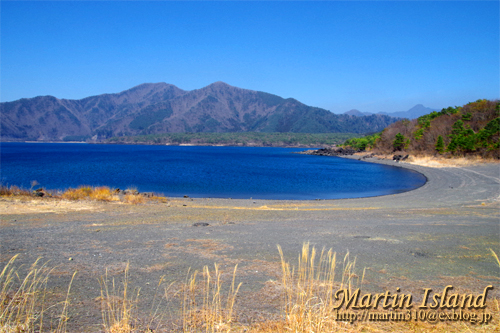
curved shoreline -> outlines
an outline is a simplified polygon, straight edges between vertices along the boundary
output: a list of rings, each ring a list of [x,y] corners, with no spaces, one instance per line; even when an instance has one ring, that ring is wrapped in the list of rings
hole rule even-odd
[[[496,176],[500,173],[500,165],[495,163],[486,163],[482,165],[466,167],[449,167],[437,168],[427,167],[401,162],[397,163],[393,161],[374,158],[369,158],[361,161],[372,163],[381,164],[408,169],[422,174],[427,180],[422,186],[405,192],[394,194],[355,198],[310,200],[287,200],[253,199],[205,198],[193,198],[193,200],[201,200],[206,199],[223,203],[227,205],[246,206],[250,201],[259,204],[274,204],[280,203],[287,204],[298,203],[296,204],[319,202],[332,204],[336,206],[355,207],[361,208],[375,206],[389,208],[405,209],[410,208],[452,207],[464,205],[491,204],[500,204],[500,178]],[[343,156],[339,158],[360,159],[356,156]]]

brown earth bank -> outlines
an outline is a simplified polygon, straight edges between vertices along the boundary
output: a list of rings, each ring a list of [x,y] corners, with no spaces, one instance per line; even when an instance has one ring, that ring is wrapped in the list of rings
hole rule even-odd
[[[295,266],[304,242],[319,250],[325,248],[337,253],[335,287],[339,289],[347,263],[355,262],[355,267],[348,266],[348,276],[354,287],[361,287],[361,293],[397,293],[396,287],[404,294],[412,293],[415,305],[421,303],[425,288],[432,288],[435,294],[451,284],[454,288],[449,294],[466,292],[480,295],[489,284],[494,288],[488,292],[488,306],[482,311],[493,313],[493,320],[487,325],[472,324],[466,321],[433,323],[415,327],[405,323],[400,326],[385,322],[344,324],[338,321],[338,329],[350,331],[496,331],[499,327],[500,269],[494,253],[500,254],[500,170],[498,164],[485,164],[473,166],[432,168],[389,160],[380,160],[372,157],[363,160],[403,167],[423,173],[429,182],[415,190],[394,195],[355,199],[304,201],[292,201],[170,198],[164,202],[154,202],[132,205],[119,202],[71,201],[49,198],[0,198],[1,269],[15,254],[20,277],[38,257],[53,269],[47,282],[46,301],[63,301],[73,274],[77,272],[71,286],[67,326],[68,332],[89,332],[112,331],[103,326],[102,293],[114,278],[116,288],[121,287],[127,270],[129,295],[140,287],[139,297],[135,303],[135,332],[145,332],[149,321],[156,331],[227,331],[229,326],[234,331],[287,331],[277,323],[286,320],[283,310],[283,274],[277,244],[282,248],[284,260]],[[214,270],[214,263],[219,264],[225,300],[236,263],[235,284],[242,283],[235,299],[233,323],[216,326],[201,325],[196,329],[188,329],[182,315],[183,285],[193,271],[203,271],[204,266]],[[48,310],[45,325],[58,316]],[[150,313],[156,309],[159,300],[163,300],[155,316]],[[123,294],[117,293],[114,297],[123,299]],[[108,284],[103,282],[107,272]]]

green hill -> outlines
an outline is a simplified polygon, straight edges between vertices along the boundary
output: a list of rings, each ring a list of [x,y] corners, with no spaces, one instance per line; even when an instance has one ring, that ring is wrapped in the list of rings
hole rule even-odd
[[[450,107],[443,109],[439,112],[433,112],[410,121],[406,119],[391,124],[381,132],[371,136],[346,140],[344,145],[359,149],[369,149],[377,153],[393,153],[398,152],[416,155],[442,155],[447,157],[476,155],[486,157],[500,158],[500,102],[483,99],[458,107]]]

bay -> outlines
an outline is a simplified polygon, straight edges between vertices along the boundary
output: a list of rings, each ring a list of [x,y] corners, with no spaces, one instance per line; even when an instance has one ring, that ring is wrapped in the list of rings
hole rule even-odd
[[[155,192],[170,197],[180,197],[186,195],[194,197],[297,200],[354,198],[393,194],[412,190],[425,184],[426,178],[419,173],[402,168],[341,158],[292,154],[305,149],[297,148],[183,146],[114,145],[57,143],[1,143],[0,170],[2,184],[30,188],[30,183],[35,180],[45,189],[62,190],[83,185],[98,186],[107,186],[120,189],[135,188],[141,192]]]

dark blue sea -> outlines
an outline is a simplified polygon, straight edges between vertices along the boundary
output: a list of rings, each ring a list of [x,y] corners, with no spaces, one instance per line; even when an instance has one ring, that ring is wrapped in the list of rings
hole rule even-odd
[[[1,143],[1,181],[3,185],[15,185],[29,189],[31,181],[35,180],[45,189],[65,189],[82,185],[101,186],[124,189],[136,188],[141,192],[157,192],[169,197],[180,197],[186,195],[193,197],[274,199],[331,199],[364,197],[393,194],[411,190],[423,185],[427,179],[422,175],[407,169],[340,158],[293,154],[305,149],[294,148],[240,147],[172,146],[116,145],[53,143]]]

